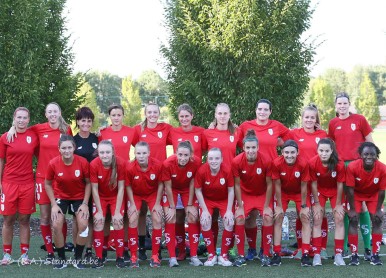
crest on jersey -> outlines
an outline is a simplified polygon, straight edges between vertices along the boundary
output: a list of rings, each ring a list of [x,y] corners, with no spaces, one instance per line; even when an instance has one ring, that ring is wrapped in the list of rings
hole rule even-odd
[[[379,182],[379,178],[374,178],[374,184],[377,184]]]
[[[32,138],[29,136],[26,137],[26,141],[29,145],[32,141]]]
[[[229,136],[230,142],[234,142],[234,136],[232,135],[230,137]]]
[[[187,172],[187,177],[190,178],[192,177],[192,172],[190,171]]]
[[[315,139],[316,144],[318,144],[320,140],[319,136],[318,138],[317,136]]]
[[[273,135],[273,130],[274,129],[270,128],[268,130],[269,135]]]
[[[335,172],[337,171],[333,171],[332,173],[332,177],[335,178],[337,173]]]
[[[225,184],[225,179],[224,178],[220,178],[220,184],[223,185]]]
[[[162,132],[160,131],[157,133],[159,138],[162,138],[163,136]]]
[[[122,139],[124,143],[127,143],[128,139],[127,136],[123,136]]]
[[[97,148],[97,144],[96,143],[92,143],[92,146],[95,150]]]
[[[75,170],[75,176],[78,177],[80,176],[80,170]]]
[[[258,168],[257,167],[256,172],[259,176],[262,172],[262,169],[261,168]]]
[[[351,128],[354,132],[356,129],[356,124],[354,123],[351,124]]]
[[[194,138],[194,140],[197,144],[199,140],[199,136],[195,135]]]
[[[155,174],[151,174],[150,177],[151,180],[154,180],[155,178]]]
[[[299,171],[295,171],[295,177],[298,178],[300,177],[300,172]]]

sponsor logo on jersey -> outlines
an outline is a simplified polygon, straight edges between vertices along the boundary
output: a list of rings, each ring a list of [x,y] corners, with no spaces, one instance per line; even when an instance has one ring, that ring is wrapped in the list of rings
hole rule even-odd
[[[362,180],[358,177],[357,176],[356,180],[360,181]]]
[[[354,132],[356,129],[356,124],[354,123],[351,124],[351,128]]]
[[[163,136],[162,132],[160,130],[157,134],[159,138],[162,138]]]
[[[81,150],[82,148],[82,146],[80,146],[76,149]]]
[[[210,185],[210,182],[209,181],[205,181],[206,186],[207,185]]]
[[[97,148],[97,144],[96,143],[92,143],[92,146],[95,150]]]
[[[218,138],[213,138],[213,140],[214,142],[218,140]]]
[[[44,138],[48,138],[48,134],[44,134],[43,137]]]
[[[332,174],[332,178],[335,178],[337,174],[336,171],[333,171]]]
[[[122,139],[124,143],[127,143],[128,139],[127,136],[123,136]]]
[[[246,170],[242,170],[242,173],[245,174],[248,172]]]
[[[318,138],[317,136],[315,139],[316,144],[318,144],[320,140],[319,136]]]
[[[268,133],[271,135],[273,135],[273,129],[269,128],[271,129],[268,129]]]
[[[151,174],[150,177],[151,180],[154,180],[156,176],[154,175],[156,174]]]
[[[193,138],[196,143],[199,141],[199,136],[195,135]]]
[[[142,134],[141,137],[144,138],[146,137],[146,134]]]
[[[257,168],[256,171],[259,176],[262,172],[262,169],[261,168]]]
[[[61,171],[59,174],[58,172],[58,175],[59,177],[64,175],[63,174]]]
[[[26,137],[26,141],[29,145],[32,141],[32,138],[29,136]]]
[[[135,180],[139,179],[139,176],[134,176],[134,180]]]
[[[337,126],[336,129],[339,130],[343,128],[341,126]]]
[[[220,178],[220,184],[223,185],[225,184],[225,179],[224,178]]]
[[[298,178],[300,177],[300,172],[299,171],[295,171],[295,177]]]
[[[286,174],[286,172],[281,172],[280,175],[285,176]]]
[[[299,142],[303,142],[304,140],[304,138],[300,138],[299,141]]]
[[[102,179],[104,177],[102,176],[98,176],[98,179]]]
[[[80,170],[75,170],[75,176],[78,177],[80,176]]]
[[[234,136],[232,135],[230,137],[229,136],[230,142],[234,142]]]
[[[317,176],[320,176],[320,173],[316,173]]]
[[[379,182],[379,178],[374,178],[374,184],[377,184]]]
[[[187,172],[187,177],[190,178],[192,177],[192,172],[190,171]]]
[[[178,176],[176,174],[172,174],[171,177],[176,178]]]

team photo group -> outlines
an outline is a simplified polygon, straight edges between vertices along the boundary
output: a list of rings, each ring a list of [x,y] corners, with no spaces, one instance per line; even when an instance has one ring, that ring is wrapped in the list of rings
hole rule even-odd
[[[231,108],[225,103],[219,103],[215,108],[213,122],[206,128],[192,125],[194,114],[191,105],[181,104],[177,110],[179,127],[159,122],[160,108],[156,103],[148,103],[144,109],[144,121],[133,127],[123,125],[124,111],[122,105],[111,105],[108,110],[111,125],[92,134],[94,114],[89,107],[78,108],[75,117],[78,133],[74,134],[61,115],[61,109],[57,103],[49,103],[44,111],[48,122],[29,126],[30,112],[27,107],[17,107],[13,115],[13,124],[0,140],[0,213],[3,218],[2,236],[3,254],[0,265],[16,263],[28,266],[32,260],[28,256],[30,245],[30,219],[39,204],[40,230],[46,252],[44,263],[56,269],[62,269],[71,264],[78,269],[104,267],[110,242],[114,242],[116,257],[115,263],[118,268],[138,268],[149,259],[150,267],[160,267],[162,260],[160,254],[161,244],[165,244],[168,252],[168,266],[175,267],[182,261],[188,259],[191,266],[242,266],[259,263],[266,268],[282,265],[282,223],[290,201],[295,203],[297,217],[295,230],[297,249],[292,256],[304,267],[321,266],[323,259],[327,259],[328,226],[326,207],[332,210],[334,247],[333,264],[337,266],[358,265],[366,261],[373,265],[383,265],[379,255],[382,238],[383,206],[386,184],[386,166],[378,160],[380,151],[373,141],[372,129],[364,116],[350,112],[350,99],[348,93],[337,93],[335,100],[336,117],[330,120],[327,132],[321,128],[317,107],[313,105],[306,106],[301,113],[301,128],[290,129],[270,116],[274,108],[268,99],[260,99],[256,105],[256,118],[236,125],[231,119]],[[11,255],[15,221],[19,223],[20,257],[16,258]],[[72,236],[75,252],[66,258],[67,219],[72,220]],[[369,227],[370,232],[361,231],[365,250],[358,250],[358,227]],[[208,257],[197,256],[201,237],[205,243]],[[151,236],[151,254],[146,253],[146,234],[149,229]],[[261,220],[261,242],[257,240],[257,220]],[[237,256],[231,259],[229,253],[232,248],[237,249]],[[167,152],[167,145],[172,145],[173,152]],[[189,245],[189,257],[186,249]]]

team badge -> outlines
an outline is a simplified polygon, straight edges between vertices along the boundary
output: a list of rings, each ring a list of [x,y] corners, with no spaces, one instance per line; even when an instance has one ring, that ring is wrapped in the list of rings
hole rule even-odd
[[[151,174],[150,177],[151,180],[154,180],[155,178],[155,174]]]
[[[354,132],[356,129],[356,124],[352,123],[351,126],[351,128]]]
[[[127,136],[123,136],[122,139],[124,143],[127,143],[128,139]]]
[[[299,171],[295,171],[295,177],[298,178],[300,177],[300,172]]]
[[[320,173],[315,174],[318,176],[320,176]]]
[[[163,136],[162,132],[160,131],[157,133],[159,138],[161,139]]]
[[[187,177],[190,178],[192,177],[192,172],[190,171],[187,172]]]
[[[26,141],[29,145],[32,141],[32,138],[29,136],[26,137]]]
[[[220,184],[223,185],[225,184],[225,179],[223,178],[220,179]]]
[[[379,182],[379,178],[374,178],[374,184],[377,184]]]
[[[232,135],[230,137],[229,136],[230,142],[234,142],[234,136]]]
[[[320,140],[319,136],[318,138],[317,136],[315,139],[316,144],[318,144]]]
[[[95,150],[97,148],[97,144],[96,143],[92,143],[92,146]]]
[[[197,143],[199,140],[199,136],[195,135],[194,137],[194,141]]]
[[[261,168],[257,168],[256,171],[259,176],[262,172],[262,169]]]
[[[332,178],[335,178],[336,176],[336,171],[333,171],[332,174]]]
[[[271,135],[273,135],[273,129],[269,128],[271,129],[268,129],[268,133]]]
[[[75,176],[78,177],[80,176],[80,170],[75,170]]]

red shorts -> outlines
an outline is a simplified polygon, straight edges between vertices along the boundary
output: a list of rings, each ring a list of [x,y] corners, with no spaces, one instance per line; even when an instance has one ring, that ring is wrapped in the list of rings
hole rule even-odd
[[[264,205],[266,199],[266,195],[265,194],[254,196],[248,195],[244,193],[242,195],[242,199],[244,207],[244,213],[247,218],[253,210],[258,210],[260,215],[263,215]],[[269,206],[272,208],[273,206],[273,197]]]
[[[157,194],[157,192],[155,192],[151,194],[146,196],[141,196],[133,194],[134,202],[137,209],[138,210],[140,210],[142,206],[142,202],[145,202],[149,208],[150,212],[152,210],[156,202]],[[131,207],[130,206],[130,202],[128,200],[127,202],[127,208]],[[162,203],[162,200],[161,201]]]
[[[103,217],[106,217],[107,212],[110,212],[111,215],[114,215],[116,208],[116,198],[112,198],[106,199],[100,198],[100,200],[101,208],[103,213]],[[125,210],[124,208],[125,206],[124,200],[123,199],[120,211],[121,215],[124,216]],[[95,215],[98,211],[96,206],[94,202],[93,204],[93,215]]]
[[[291,201],[294,201],[296,205],[296,209],[298,213],[301,209],[302,202],[301,198],[301,194],[287,194],[282,192],[281,194],[282,200],[282,208],[285,213],[288,207],[288,203]],[[310,198],[306,198],[306,203],[307,207],[310,207],[311,205]],[[274,207],[276,207],[277,203],[276,199],[274,202]]]
[[[362,212],[362,205],[363,201],[365,203],[370,214],[375,214],[377,209],[378,200],[372,201],[374,200],[356,200],[354,197],[355,206],[355,210],[358,214]]]
[[[227,199],[223,201],[217,201],[205,200],[205,203],[207,207],[208,211],[210,215],[213,215],[213,211],[216,209],[218,209],[221,217],[225,217],[224,216],[227,210],[228,201]],[[234,214],[234,206],[232,206],[232,211]],[[201,214],[202,210],[200,207],[200,212]]]
[[[175,206],[177,207],[177,206],[179,199],[178,197],[180,196],[181,203],[182,207],[178,207],[178,209],[182,209],[188,206],[189,196],[189,191],[185,192],[177,192],[173,191],[173,198]],[[163,207],[169,207],[170,205],[166,195],[165,193],[162,198],[162,202],[161,202]],[[198,202],[195,195],[193,197],[193,205],[197,207],[198,207]]]
[[[37,177],[36,180],[36,203],[40,205],[44,205],[49,204],[51,203],[46,193],[45,186],[45,179],[43,178]],[[54,188],[54,181],[52,184]]]
[[[35,193],[34,195],[35,188],[33,183],[27,184],[11,184],[13,183],[2,182],[2,191],[0,207],[0,215],[13,215],[17,213],[24,214],[31,214],[36,211],[35,200]]]
[[[335,190],[335,193],[329,194],[328,195],[318,192],[319,203],[321,206],[321,207],[325,208],[327,200],[329,199],[330,201],[331,208],[334,209],[336,205],[337,196],[337,192]],[[314,206],[314,201],[313,194],[310,194],[310,197],[311,205]],[[342,204],[344,203],[342,200]]]

